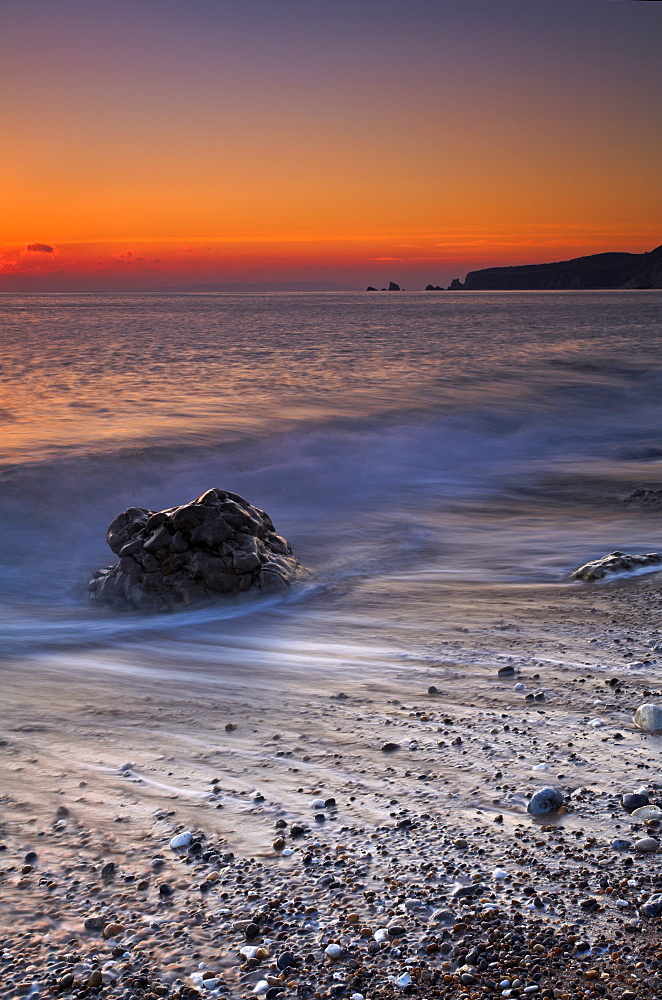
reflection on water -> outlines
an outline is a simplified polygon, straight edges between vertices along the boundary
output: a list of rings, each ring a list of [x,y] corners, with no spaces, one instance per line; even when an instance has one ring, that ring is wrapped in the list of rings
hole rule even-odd
[[[256,644],[271,620],[304,626],[311,608],[326,608],[339,595],[355,593],[354,614],[377,629],[386,628],[368,599],[371,581],[382,593],[397,592],[404,579],[471,584],[563,581],[570,568],[614,548],[648,551],[661,545],[655,512],[624,503],[632,488],[660,486],[661,293],[603,292],[371,296],[359,294],[279,295],[82,295],[2,296],[4,345],[0,383],[3,420],[0,510],[2,632],[5,652],[126,642],[156,643],[158,634],[199,639],[201,630],[214,626],[216,639],[232,627]],[[103,541],[107,523],[130,504],[159,509],[192,499],[214,485],[234,490],[266,510],[315,575],[316,585],[273,608],[241,605],[187,612],[163,621],[88,609],[85,582],[92,570],[113,560]]]

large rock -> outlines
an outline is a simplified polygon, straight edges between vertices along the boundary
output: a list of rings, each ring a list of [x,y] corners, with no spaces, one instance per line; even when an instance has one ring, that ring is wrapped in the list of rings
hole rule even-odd
[[[609,576],[656,568],[662,569],[662,555],[656,552],[641,554],[628,554],[617,550],[597,560],[592,561],[585,564],[571,574],[570,579],[590,582],[597,581]]]
[[[662,731],[662,705],[658,705],[650,703],[644,703],[635,712],[633,721],[636,726],[643,731],[654,732]]]
[[[547,786],[538,790],[531,798],[527,806],[527,812],[533,815],[542,815],[553,812],[557,812],[564,803],[565,799],[561,790],[553,786]]]
[[[305,574],[286,539],[276,533],[270,516],[234,493],[213,488],[196,500],[178,507],[156,512],[142,508],[128,508],[110,524],[107,534],[108,545],[119,558],[114,565],[95,572],[89,583],[91,600],[111,606],[161,610],[253,591],[264,594],[280,593]]]

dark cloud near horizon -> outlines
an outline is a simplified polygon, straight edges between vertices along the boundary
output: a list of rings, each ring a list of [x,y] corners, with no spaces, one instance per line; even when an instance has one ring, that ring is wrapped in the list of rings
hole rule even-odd
[[[26,246],[26,250],[31,252],[48,253],[53,253],[55,248],[51,246],[44,243],[33,243]]]

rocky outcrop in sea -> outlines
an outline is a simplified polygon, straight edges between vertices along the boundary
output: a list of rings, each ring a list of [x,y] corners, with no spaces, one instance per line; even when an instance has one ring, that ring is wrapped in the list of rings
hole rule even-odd
[[[648,570],[662,569],[662,553],[629,554],[617,550],[599,559],[586,563],[571,574],[570,579],[588,582],[595,582],[610,576]]]
[[[178,605],[189,605],[253,591],[264,595],[285,592],[295,580],[306,574],[285,538],[277,534],[270,516],[237,494],[213,488],[191,503],[157,512],[133,506],[117,516],[108,528],[107,541],[110,548],[119,557],[117,562],[94,573],[88,584],[92,601],[114,607],[144,610],[169,610]]]

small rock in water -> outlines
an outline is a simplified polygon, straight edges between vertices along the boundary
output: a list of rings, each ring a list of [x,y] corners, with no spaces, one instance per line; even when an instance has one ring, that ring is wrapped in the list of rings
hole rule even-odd
[[[318,810],[326,808],[326,800],[318,798],[318,799],[313,800],[311,804],[311,808]]]
[[[325,949],[325,953],[329,958],[333,960],[339,958],[342,954],[342,947],[337,944],[333,943],[328,945]]]
[[[174,836],[170,841],[170,847],[174,850],[189,846],[192,842],[192,833],[189,831],[184,831]]]
[[[564,803],[564,794],[557,788],[552,786],[548,786],[541,789],[534,794],[527,805],[527,812],[533,815],[541,815],[552,812],[556,812]]]
[[[644,731],[653,732],[662,731],[662,706],[651,704],[653,703],[643,703],[636,711],[634,717],[634,722],[637,727]]]
[[[389,753],[393,752],[400,749],[400,745],[396,743],[392,742],[385,742],[381,747],[382,752]]]

